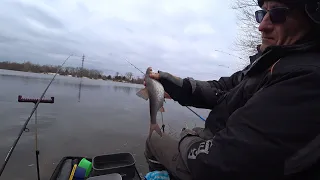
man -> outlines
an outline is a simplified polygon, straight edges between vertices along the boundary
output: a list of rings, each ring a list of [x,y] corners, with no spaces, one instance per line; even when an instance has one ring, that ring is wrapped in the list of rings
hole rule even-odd
[[[222,78],[218,81],[196,81],[190,78],[183,79],[175,77],[168,73],[162,72],[152,74],[151,77],[160,81],[171,98],[183,105],[212,109],[206,121],[204,130],[196,129],[183,131],[179,142],[165,134],[161,137],[155,133],[147,140],[145,155],[150,165],[160,163],[177,179],[279,179],[298,178],[307,179],[316,171],[310,171],[320,160],[314,148],[320,146],[317,135],[320,135],[320,0],[257,0],[261,10],[256,11],[255,15],[262,35],[261,54],[249,67],[227,78]]]

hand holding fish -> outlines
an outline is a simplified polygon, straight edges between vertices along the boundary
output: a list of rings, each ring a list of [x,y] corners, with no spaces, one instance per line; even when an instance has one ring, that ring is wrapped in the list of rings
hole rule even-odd
[[[161,74],[152,72],[152,68],[150,66],[150,72],[149,76],[150,78],[158,81],[159,79],[160,81],[160,75]],[[172,99],[168,93],[166,92],[164,92],[164,98],[167,99]],[[146,86],[146,82],[144,80],[144,86]]]
[[[153,73],[153,72],[148,76],[153,79],[158,80],[160,79],[160,74],[158,73]]]
[[[150,67],[146,70],[145,77],[145,88],[137,92],[137,96],[138,96],[146,100],[149,100],[150,118],[150,124],[149,139],[151,136],[153,131],[156,131],[162,137],[162,133],[160,128],[157,122],[157,115],[158,111],[163,112],[164,112],[163,104],[164,100],[164,89],[161,83],[156,80],[149,77],[149,76],[152,72],[152,68]]]

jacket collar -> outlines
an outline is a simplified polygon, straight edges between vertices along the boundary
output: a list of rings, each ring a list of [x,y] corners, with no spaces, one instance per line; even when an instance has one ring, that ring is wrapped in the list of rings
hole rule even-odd
[[[262,53],[260,49],[261,45],[257,45],[256,50],[257,48],[257,53],[254,55],[249,57],[250,59],[250,64],[251,64],[262,55]]]
[[[281,46],[271,46],[265,49],[257,59],[251,58],[254,60],[251,64],[249,68],[245,73],[245,75],[252,75],[256,73],[260,73],[264,71],[281,58],[296,53],[318,52],[319,52],[320,48],[320,45],[318,41],[314,40],[315,41],[310,41],[305,43],[297,44],[299,45]]]

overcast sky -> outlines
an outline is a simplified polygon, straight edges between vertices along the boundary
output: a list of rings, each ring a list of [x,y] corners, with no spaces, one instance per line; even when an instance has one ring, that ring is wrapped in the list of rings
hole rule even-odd
[[[192,77],[203,80],[215,79],[221,76],[229,75],[245,64],[237,58],[215,51],[219,50],[239,55],[231,51],[237,32],[236,18],[235,13],[231,8],[231,0],[121,0],[18,0],[0,0],[0,61],[8,60],[21,62],[28,61],[43,64],[61,64],[70,53],[77,55],[68,61],[67,66],[81,66],[81,55],[86,54],[85,67],[99,69],[108,74],[114,75],[116,71],[123,73],[130,71],[136,75],[140,75],[138,71],[128,64],[124,59],[127,59],[144,71],[149,65],[155,70],[166,71],[182,77]]]

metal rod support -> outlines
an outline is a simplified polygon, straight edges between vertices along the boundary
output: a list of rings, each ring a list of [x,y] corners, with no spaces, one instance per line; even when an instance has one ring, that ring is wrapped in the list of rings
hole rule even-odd
[[[35,146],[36,158],[37,168],[37,172],[38,180],[40,180],[40,176],[39,163],[39,153],[40,153],[38,149],[38,130],[37,115],[37,108],[35,111]]]
[[[60,67],[56,72],[55,74],[41,95],[39,99],[37,99],[37,100],[34,107],[31,112],[30,115],[25,122],[19,133],[17,138],[15,140],[8,153],[0,170],[0,178],[2,174],[16,146],[22,135],[22,134],[25,130],[30,120],[38,106],[41,102],[41,99],[42,101],[45,94],[54,80],[57,75],[60,71],[66,62],[72,55],[69,55],[64,61]],[[18,100],[20,103],[19,99]],[[34,102],[33,100],[32,102]]]

